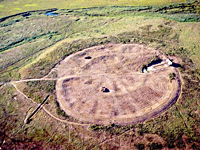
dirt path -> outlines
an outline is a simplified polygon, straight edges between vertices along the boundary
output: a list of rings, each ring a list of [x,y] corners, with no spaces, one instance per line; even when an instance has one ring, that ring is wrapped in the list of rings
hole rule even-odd
[[[178,77],[177,76],[178,79],[179,89],[177,93],[177,97],[174,98],[171,103],[169,103],[168,107],[169,107],[175,103],[177,101],[178,101],[181,96],[182,90],[182,85],[181,87],[182,80],[180,72],[177,68],[176,70]],[[100,146],[117,138],[118,138],[131,131],[131,130],[132,129],[128,130],[117,136],[115,136],[109,139],[106,139],[99,143],[98,146]],[[168,108],[164,109],[160,112],[158,114],[154,114],[154,118],[155,117],[159,114],[167,109]],[[90,149],[92,150],[96,148],[95,146],[94,148]]]
[[[15,83],[25,82],[30,81],[39,81],[44,79],[42,79],[25,79],[27,80],[23,80],[12,82],[11,84],[15,87],[16,91],[22,95],[27,99],[36,104],[39,105],[39,104],[34,101],[30,98],[29,98],[22,92],[18,89]],[[63,120],[57,117],[56,117],[49,112],[45,107],[42,107],[45,112],[50,116],[55,119],[64,123],[66,123],[76,125],[92,125],[90,124],[83,124],[72,122],[68,122],[70,121]],[[181,91],[181,86],[179,90],[178,89],[179,93],[178,91],[176,98],[174,98],[174,99],[170,104],[169,102],[169,107],[177,100],[178,100],[179,97],[178,96],[180,95]],[[46,80],[50,81],[51,80],[56,80],[54,79],[45,79]],[[152,116],[155,116],[161,112],[158,112],[159,113],[156,113]],[[179,85],[181,82],[182,81],[179,81]],[[145,120],[148,119],[150,118],[145,118]],[[162,112],[163,110],[160,111]],[[139,122],[141,121],[136,121]],[[66,78],[68,78],[67,76]]]
[[[34,101],[30,98],[26,97],[28,96],[24,94],[24,93],[20,91],[16,85],[16,83],[31,81],[41,81],[43,80],[48,81],[52,81],[52,80],[54,81],[61,80],[73,77],[81,77],[79,76],[66,76],[68,77],[58,78],[57,79],[51,78],[45,78],[31,79],[27,79],[23,80],[15,81],[10,82],[11,85],[13,85],[17,92],[22,95],[27,99],[30,100],[30,101],[38,106],[39,104]],[[167,107],[163,108],[158,112],[153,114],[154,118],[156,116],[167,109],[168,108],[178,100],[180,96],[182,89],[181,84],[181,80],[180,73],[176,68],[177,76],[178,74],[177,78],[179,86],[179,88],[174,99],[169,103]],[[72,122],[61,119],[57,117],[52,114],[44,107],[41,108],[51,117],[61,122],[74,125],[81,125],[83,126],[88,125],[92,125],[90,124],[85,124]],[[146,120],[152,117],[147,117],[142,119],[142,120]],[[133,123],[141,122],[141,119],[138,119],[138,120]]]
[[[17,88],[17,83],[40,81],[56,81],[56,90],[58,101],[61,107],[68,115],[84,122],[90,122],[85,124],[67,121],[59,118],[55,116],[44,107],[41,108],[50,116],[58,121],[70,124],[79,125],[102,124],[106,125],[110,123],[114,123],[124,125],[141,122],[156,116],[166,110],[177,101],[181,93],[181,84],[180,73],[174,68],[161,65],[163,66],[155,71],[147,73],[141,73],[141,66],[150,61],[152,57],[159,56],[165,61],[167,57],[162,53],[152,48],[137,44],[110,44],[106,45],[96,46],[78,52],[67,57],[48,73],[48,74],[41,78],[31,79],[25,79],[17,81],[11,81],[10,84],[12,84],[19,93],[32,102],[39,105]],[[168,74],[175,71],[177,75],[177,79],[170,84]],[[107,94],[101,92],[98,88],[107,86],[111,92]],[[57,78],[48,77],[53,71],[57,72]],[[52,52],[53,47],[45,52],[47,53]],[[46,54],[40,56],[38,59],[42,59]],[[64,91],[67,95],[62,95]],[[85,56],[90,56],[89,59]]]
[[[61,63],[51,70],[48,74],[41,78],[31,79],[26,79],[10,82],[21,95],[35,103],[32,99],[28,98],[24,93],[17,88],[16,84],[21,82],[38,81],[57,81],[56,86],[56,92],[60,106],[68,115],[91,124],[107,124],[112,122],[123,125],[131,124],[141,122],[158,115],[167,109],[173,104],[174,104],[179,97],[181,92],[181,82],[179,73],[177,73],[177,80],[172,83],[169,83],[168,74],[172,71],[174,72],[176,69],[162,65],[163,67],[148,73],[140,73],[142,65],[148,60],[157,55],[161,56],[165,61],[166,56],[160,52],[142,45],[136,44],[125,44],[127,45],[119,44],[110,44],[103,46],[97,46],[75,53],[64,59]],[[43,109],[44,111],[53,118],[59,121],[71,124],[77,124],[59,118],[50,113],[44,106]],[[105,86],[109,86],[110,93],[106,95],[101,93],[98,87],[103,87]],[[57,71],[58,78],[47,78],[53,71]],[[63,94],[65,88],[70,89],[64,97]],[[90,56],[89,61],[85,56]],[[75,102],[76,107],[72,107]]]
[[[13,84],[18,83],[24,82],[35,81],[55,81],[59,79],[56,78],[38,78],[34,79],[27,79],[16,81],[9,82],[12,84],[13,82]]]
[[[166,105],[163,107],[164,106],[160,106],[160,109],[152,114],[150,115],[147,114],[144,118],[139,118],[137,119],[133,122],[131,123],[138,123],[149,119],[155,117],[159,115],[165,111],[170,107],[180,98],[182,90],[182,85],[181,87],[182,82],[181,75],[178,69],[175,69],[177,75],[178,89],[175,94],[174,98]],[[28,97],[28,96],[21,91],[20,91],[16,85],[18,83],[32,81],[55,81],[59,82],[66,79],[71,78],[80,77],[84,77],[78,75],[66,76],[59,78],[48,78],[49,74],[55,70],[51,70],[47,75],[42,78],[32,79],[26,79],[17,81],[13,81],[9,83],[12,85],[13,85],[17,92],[23,96],[31,102],[38,106],[41,104],[36,103],[33,99],[29,98]],[[60,122],[65,123],[70,125],[85,126],[89,126],[93,124],[87,123],[89,124],[79,123],[73,122],[61,119],[55,116],[44,106],[41,107],[41,108],[47,115],[56,120]],[[98,145],[100,146],[106,143],[116,139],[119,138],[132,130],[133,129],[130,129],[125,131],[119,135],[114,136],[111,138],[107,138],[100,142],[99,143]],[[93,74],[91,75],[90,73],[90,76],[100,76],[105,74]],[[143,75],[143,73],[134,73],[135,76],[135,74],[139,75]],[[111,74],[108,76],[116,76],[112,74]],[[148,74],[152,74],[156,72],[152,72]],[[131,76],[134,74],[128,74]],[[95,147],[94,147],[90,149],[95,149]],[[85,75],[83,76],[87,76],[89,75]]]
[[[11,83],[11,85],[13,85],[17,92],[27,99],[29,100],[33,103],[39,105],[39,104],[34,101],[26,96],[25,94],[18,89],[15,83]]]
[[[172,105],[177,97],[180,93],[177,84],[177,79],[170,83],[169,78],[169,74],[176,71],[173,67],[169,67],[165,62],[167,58],[164,54],[154,49],[138,44],[110,44],[106,45],[96,46],[78,52],[67,57],[56,66],[57,70],[57,74],[59,78],[56,85],[56,90],[58,101],[61,107],[68,115],[83,121],[98,124],[102,124],[106,125],[112,123],[124,125],[128,124],[141,122],[161,113]],[[162,65],[158,66],[148,73],[141,73],[142,67],[145,63],[149,63],[156,55],[163,59]],[[106,94],[101,91],[101,87],[106,87],[110,91]]]
[[[67,121],[59,118],[55,116],[45,108],[45,106],[40,107],[43,109],[45,113],[54,119],[61,122],[73,125],[83,126],[87,126],[92,124],[85,124],[73,122]],[[26,79],[28,80],[15,81],[15,82],[14,84],[12,81],[11,85],[13,85],[17,92],[23,96],[27,99],[30,100],[30,101],[38,106],[41,104],[36,103],[33,99],[29,98],[22,92],[18,89],[15,83],[24,82],[27,81],[34,81],[43,80],[41,79],[29,79],[31,80]]]
[[[40,78],[42,79],[30,79],[22,80],[11,82],[11,83],[19,94],[23,95],[26,99],[30,100],[30,101],[38,106],[40,105],[34,101],[26,96],[25,94],[18,89],[15,83],[16,83],[31,81],[50,80],[48,81],[53,80],[58,80],[56,79],[47,78],[49,79]],[[54,119],[63,123],[69,124],[72,125],[85,126],[89,126],[92,124],[85,124],[72,122],[61,119],[55,116],[50,112],[43,106],[44,107],[41,107],[47,115]],[[128,129],[130,130],[127,130],[122,133],[121,134],[108,139],[105,139],[98,144],[100,146],[106,143],[116,139],[119,138],[132,130],[133,129]],[[177,96],[176,99],[173,100],[173,103],[177,101],[179,99],[181,91],[182,91],[181,80],[180,74],[179,70],[176,70],[178,75],[179,85],[180,85],[179,89],[179,95],[177,92]],[[158,114],[154,114],[154,118],[155,117],[159,114],[161,113],[159,112]],[[163,109],[163,110],[160,111],[162,112],[166,110],[167,109]],[[94,147],[92,148],[90,149],[92,150],[96,148]],[[169,107],[172,105],[170,102]],[[145,118],[148,119],[149,119],[149,118]],[[149,117],[151,118],[153,117]]]
[[[50,78],[48,77],[52,72],[56,72],[58,70],[55,68],[53,68],[48,74],[41,78],[42,79]]]

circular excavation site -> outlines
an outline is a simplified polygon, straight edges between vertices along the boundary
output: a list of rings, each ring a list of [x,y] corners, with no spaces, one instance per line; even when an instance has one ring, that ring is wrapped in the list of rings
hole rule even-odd
[[[179,97],[181,84],[180,81],[179,73],[168,58],[157,50],[137,44],[111,44],[107,45],[97,46],[73,54],[67,57],[56,67],[58,71],[58,80],[56,85],[57,97],[61,107],[67,114],[82,122],[106,125],[112,123],[123,125],[140,122],[159,114],[170,107],[177,99]]]

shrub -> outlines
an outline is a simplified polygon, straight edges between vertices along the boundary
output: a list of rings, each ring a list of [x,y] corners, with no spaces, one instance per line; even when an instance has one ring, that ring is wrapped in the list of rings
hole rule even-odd
[[[138,143],[136,144],[133,145],[139,150],[141,150],[145,149],[145,145],[141,143]]]
[[[150,150],[159,150],[163,148],[162,144],[158,143],[152,143],[150,145],[149,144]]]
[[[176,74],[174,73],[170,73],[169,76],[170,81],[174,80],[176,76]]]

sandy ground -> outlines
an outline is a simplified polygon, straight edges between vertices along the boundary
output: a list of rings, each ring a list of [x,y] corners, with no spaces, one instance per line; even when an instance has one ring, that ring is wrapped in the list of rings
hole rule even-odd
[[[108,124],[112,123],[121,124],[128,124],[144,120],[148,118],[156,115],[169,106],[176,96],[179,88],[178,79],[170,82],[169,77],[169,73],[177,73],[174,67],[164,67],[154,72],[146,73],[141,73],[142,66],[150,61],[154,56],[158,55],[163,58],[162,54],[155,50],[154,49],[137,44],[109,44],[109,45],[93,47],[76,53],[67,57],[55,68],[58,70],[58,80],[56,85],[57,97],[61,107],[66,113],[80,121],[98,124]],[[102,87],[106,87],[109,90],[106,92],[102,92]]]

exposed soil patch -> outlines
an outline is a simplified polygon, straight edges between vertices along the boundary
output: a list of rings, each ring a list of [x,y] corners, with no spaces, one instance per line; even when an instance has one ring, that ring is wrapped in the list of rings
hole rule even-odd
[[[176,73],[179,79],[179,75],[174,67],[166,66],[150,73],[141,73],[143,65],[148,63],[153,57],[158,56],[165,58],[165,56],[158,51],[154,50],[154,49],[137,44],[128,44],[124,45],[120,44],[109,44],[109,45],[93,47],[74,54],[65,59],[56,67],[58,71],[58,79],[56,87],[58,100],[62,108],[68,115],[72,116],[78,120],[98,124],[108,124],[112,123],[121,124],[127,124],[134,123],[145,120],[160,113],[171,105],[173,99],[173,103],[175,97],[180,94],[180,84],[178,79],[170,81],[169,76],[170,73]],[[86,59],[89,55],[90,59]]]

